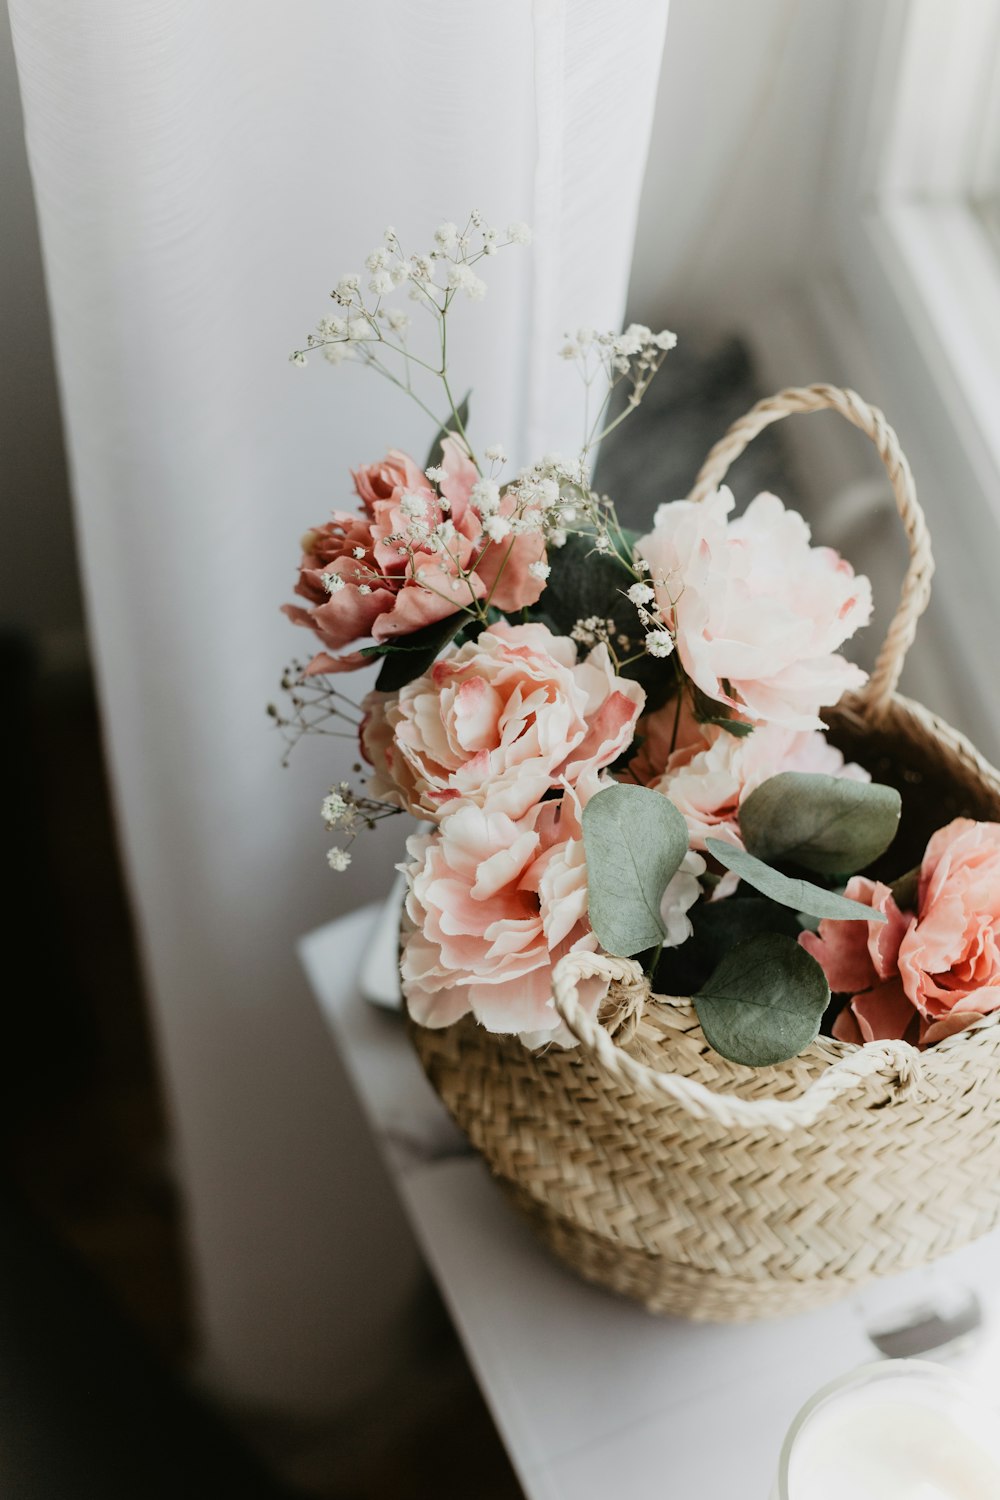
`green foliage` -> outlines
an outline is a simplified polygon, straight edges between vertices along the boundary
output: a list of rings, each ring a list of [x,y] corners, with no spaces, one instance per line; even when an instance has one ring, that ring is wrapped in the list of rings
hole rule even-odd
[[[822,968],[796,941],[786,936],[771,934],[751,938],[737,946],[724,958],[693,1001],[706,1038],[716,1051],[731,1061],[753,1067],[772,1066],[794,1057],[815,1039],[831,994]]]
[[[765,863],[790,863],[820,874],[846,876],[865,868],[889,846],[895,836],[901,812],[901,799],[894,787],[827,775],[783,772],[764,782],[749,795],[740,807],[740,830],[747,849]]]
[[[679,867],[689,846],[685,819],[664,795],[642,787],[620,784],[599,791],[585,806],[582,822],[587,869],[590,924],[603,948],[611,954],[627,958],[659,946],[665,934],[659,910],[665,889]]]
[[[706,845],[708,852],[722,864],[767,897],[796,911],[822,918],[884,922],[885,916],[869,907],[807,881],[781,873],[746,851],[719,839],[707,838]]]
[[[431,446],[424,468],[440,465],[443,455],[443,443],[449,435],[459,436],[459,421],[462,430],[467,431],[469,419],[469,407],[471,392],[469,392],[458,405],[457,409],[458,423],[453,415],[438,432]]]
[[[801,929],[799,919],[793,911],[762,896],[737,894],[721,900],[699,902],[689,913],[693,931],[688,940],[679,947],[664,950],[653,978],[654,989],[661,994],[690,995],[697,992],[721,960],[737,945],[760,934],[775,933],[795,939]]]
[[[635,605],[624,595],[637,578],[618,551],[597,552],[593,532],[570,533],[562,547],[549,547],[547,558],[551,571],[535,615],[543,615],[557,633],[569,635],[578,621],[594,618],[611,622],[611,631],[619,661],[636,654],[637,660],[621,667],[622,676],[639,683],[645,691],[647,710],[661,706],[677,686],[673,663],[653,658],[644,652],[644,636]],[[624,548],[631,547],[636,539],[633,533],[625,533]],[[618,641],[619,635],[629,642],[623,646]]]
[[[441,651],[468,621],[467,612],[460,612],[434,622],[408,635],[362,649],[362,655],[373,658],[385,658],[375,684],[378,689],[385,692],[396,691],[427,671]]]

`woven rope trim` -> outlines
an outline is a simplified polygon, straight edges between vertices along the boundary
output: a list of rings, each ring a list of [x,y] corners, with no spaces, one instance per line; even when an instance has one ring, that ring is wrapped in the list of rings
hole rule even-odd
[[[586,1015],[578,1003],[578,983],[594,975],[613,984],[650,991],[636,962],[583,951],[566,955],[553,971],[553,999],[558,1013],[574,1037],[596,1061],[609,1079],[654,1102],[673,1101],[698,1120],[711,1120],[728,1128],[765,1128],[788,1131],[812,1125],[836,1098],[856,1091],[875,1076],[885,1079],[887,1098],[904,1091],[919,1090],[923,1069],[922,1055],[902,1040],[870,1043],[836,1061],[796,1099],[787,1101],[765,1099],[747,1100],[715,1092],[690,1077],[654,1070],[618,1047],[600,1023]],[[690,1004],[675,998],[665,997],[667,1004]]]
[[[868,683],[858,696],[871,723],[881,718],[888,708],[919,619],[927,605],[934,566],[928,529],[917,498],[912,472],[895,433],[880,410],[863,401],[853,390],[821,384],[789,388],[757,403],[747,414],[735,422],[707,456],[688,499],[698,503],[721,485],[729,469],[755,436],[775,421],[792,414],[832,409],[870,437],[887,471],[909,546],[909,561],[898,606]]]

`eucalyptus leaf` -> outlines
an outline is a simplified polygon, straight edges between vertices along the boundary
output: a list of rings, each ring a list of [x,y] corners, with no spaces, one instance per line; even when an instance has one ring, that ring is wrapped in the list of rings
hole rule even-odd
[[[443,455],[443,443],[449,435],[460,436],[459,423],[462,431],[467,431],[469,419],[469,406],[471,391],[465,396],[456,409],[458,421],[452,416],[438,432],[431,446],[424,468],[440,465]]]
[[[443,648],[449,643],[468,620],[466,612],[460,611],[455,614],[434,622],[406,636],[364,649],[364,655],[383,656],[383,664],[376,681],[376,689],[385,692],[396,691],[428,670]]]
[[[890,888],[893,898],[900,910],[916,912],[918,908],[918,896],[921,867],[918,865],[890,883]]]
[[[794,910],[818,917],[840,920],[866,920],[880,923],[886,920],[885,915],[864,904],[851,900],[807,881],[782,874],[748,852],[722,840],[706,838],[706,849],[718,861],[764,895]]]
[[[706,1039],[717,1052],[731,1061],[753,1067],[773,1066],[797,1055],[816,1038],[831,994],[822,967],[791,937],[771,934],[752,938],[738,945],[724,958],[693,1001]]]
[[[784,771],[764,782],[749,795],[740,807],[740,828],[747,850],[768,863],[789,862],[824,875],[851,875],[872,863],[891,844],[898,827],[902,802],[898,791],[891,786],[826,775]]]
[[[744,738],[753,732],[754,725],[741,720],[717,716],[710,716],[699,721],[717,727],[737,738]]]
[[[767,933],[776,933],[795,939],[801,929],[799,916],[788,908],[757,894],[737,894],[721,900],[699,902],[688,913],[692,926],[692,935],[678,947],[664,950],[653,978],[653,986],[658,994],[691,995],[698,991],[723,957],[742,941]]]
[[[582,821],[587,870],[590,923],[599,942],[608,953],[627,958],[659,945],[665,934],[660,912],[662,896],[688,849],[687,825],[676,807],[662,794],[640,786],[618,784],[596,793],[584,808]]]

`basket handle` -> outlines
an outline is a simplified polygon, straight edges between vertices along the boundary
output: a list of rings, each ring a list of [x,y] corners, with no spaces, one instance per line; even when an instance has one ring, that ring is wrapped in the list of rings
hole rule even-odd
[[[927,605],[934,566],[928,529],[917,498],[912,472],[895,433],[879,409],[867,404],[853,391],[821,384],[789,388],[758,402],[747,414],[735,422],[708,454],[688,498],[696,503],[720,486],[732,464],[761,430],[787,415],[833,409],[867,435],[874,444],[886,468],[909,545],[909,560],[898,607],[867,683],[855,699],[855,705],[871,723],[877,721],[887,709],[916,629],[917,622]]]
[[[887,1100],[920,1084],[924,1063],[917,1049],[902,1041],[871,1042],[850,1052],[827,1069],[794,1100],[751,1100],[716,1092],[688,1076],[654,1070],[617,1046],[603,1026],[585,1013],[578,1001],[578,984],[583,978],[597,976],[633,989],[640,987],[648,996],[648,986],[637,962],[582,950],[562,957],[553,970],[553,996],[555,1007],[567,1028],[610,1080],[658,1106],[670,1100],[696,1119],[711,1120],[726,1128],[790,1130],[811,1126],[834,1099],[857,1090],[869,1079],[879,1075],[885,1082]]]

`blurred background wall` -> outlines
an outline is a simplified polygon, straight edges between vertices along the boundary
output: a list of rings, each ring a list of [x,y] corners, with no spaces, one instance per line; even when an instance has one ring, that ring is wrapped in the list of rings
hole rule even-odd
[[[840,340],[829,311],[844,296],[832,228],[845,114],[863,113],[853,0],[672,0],[647,161],[643,99],[651,98],[667,6],[631,0],[615,24],[631,29],[616,79],[618,113],[588,112],[577,145],[573,202],[538,199],[530,49],[547,45],[527,6],[437,6],[453,55],[486,59],[477,76],[430,91],[444,153],[472,120],[477,145],[450,174],[447,195],[431,172],[414,187],[390,109],[369,109],[365,79],[417,61],[435,76],[425,7],[412,30],[380,7],[163,5],[152,25],[125,29],[117,6],[104,0],[54,40],[70,11],[56,0],[10,0],[23,79],[78,495],[87,497],[81,542],[91,616],[101,618],[89,646],[113,732],[107,745],[186,1208],[189,1248],[208,1376],[237,1398],[302,1408],[323,1407],[372,1381],[393,1355],[417,1260],[293,956],[294,936],[385,890],[401,836],[394,825],[358,852],[350,882],[327,876],[318,799],[354,757],[307,744],[291,773],[263,716],[285,661],[306,648],[276,606],[289,595],[297,535],[347,495],[347,467],[427,436],[407,406],[358,380],[359,372],[286,365],[287,352],[321,313],[331,283],[377,240],[386,218],[421,234],[473,203],[499,218],[530,217],[537,197],[550,257],[540,290],[515,263],[497,274],[500,304],[517,310],[503,341],[487,305],[472,311],[463,348],[486,441],[529,433],[506,394],[518,380],[536,425],[558,428],[565,398],[553,381],[502,364],[517,357],[517,333],[618,318],[628,269],[617,248],[629,239],[641,179],[629,316],[675,329],[684,341],[736,334],[747,343],[765,387],[815,379],[851,380],[876,401],[892,394],[865,335]],[[12,51],[0,40],[3,399],[0,432],[7,486],[0,605],[54,670],[86,670],[88,649],[60,429],[58,391]],[[864,444],[821,424],[796,438],[802,496],[818,524],[830,497],[868,483],[860,524],[827,539],[860,548],[860,560],[892,592],[900,551]],[[947,648],[928,645],[922,695],[959,714]],[[615,49],[570,59],[596,95]],[[503,120],[481,119],[477,100],[492,86],[506,100]],[[74,257],[86,259],[84,302],[73,302]],[[103,172],[115,162],[136,189],[127,196]],[[353,165],[345,164],[343,112],[354,122]],[[331,109],[337,58],[354,58]],[[117,142],[99,167],[89,155],[106,137]],[[475,343],[497,337],[485,374]],[[595,183],[586,180],[613,159],[628,163]],[[618,223],[618,242],[601,238],[604,220]],[[177,590],[193,602],[187,619],[176,607]],[[155,76],[162,92],[151,99],[142,80]]]

